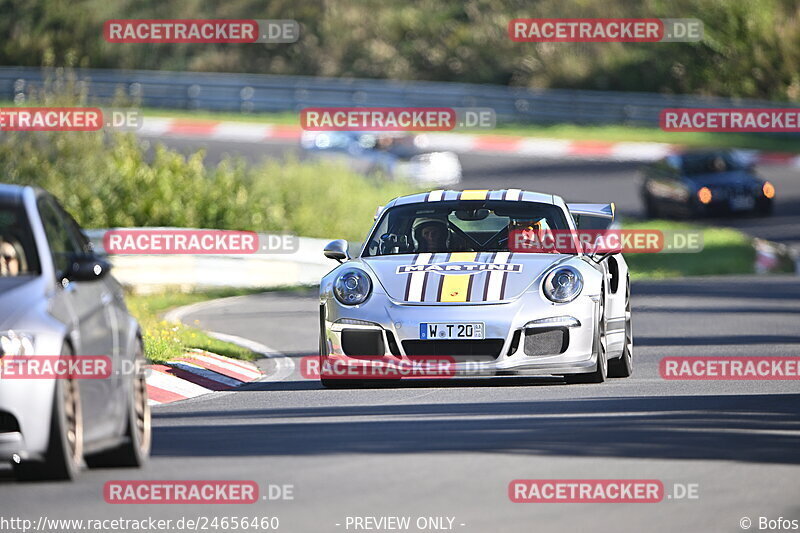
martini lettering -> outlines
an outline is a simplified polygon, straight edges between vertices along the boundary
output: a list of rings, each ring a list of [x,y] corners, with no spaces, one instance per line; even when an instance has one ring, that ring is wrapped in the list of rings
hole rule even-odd
[[[522,264],[496,263],[437,263],[439,264],[419,265],[402,265],[397,267],[396,274],[408,274],[416,272],[430,272],[444,274],[455,274],[460,273],[467,274],[488,271],[513,272],[517,273],[522,271]]]

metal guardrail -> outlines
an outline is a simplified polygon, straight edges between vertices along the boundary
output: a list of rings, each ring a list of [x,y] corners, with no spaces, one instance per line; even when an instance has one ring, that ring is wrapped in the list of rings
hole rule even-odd
[[[645,93],[554,89],[538,90],[500,86],[443,82],[400,81],[244,74],[80,69],[75,73],[94,103],[109,105],[119,93],[146,107],[251,112],[297,111],[308,106],[336,106],[489,107],[494,109],[499,120],[534,123],[621,124],[647,126],[658,125],[659,111],[666,107],[707,108],[722,107],[800,107],[757,100]],[[0,67],[0,100],[24,101],[33,86],[41,86],[46,76],[42,69],[29,67]]]

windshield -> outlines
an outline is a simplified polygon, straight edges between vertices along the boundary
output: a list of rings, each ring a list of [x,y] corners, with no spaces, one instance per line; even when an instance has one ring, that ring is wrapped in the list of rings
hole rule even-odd
[[[38,259],[33,238],[28,220],[23,209],[18,206],[0,206],[0,278],[10,278],[37,274],[40,272]],[[0,290],[13,287],[13,285],[0,284]]]
[[[374,256],[430,252],[435,253],[466,252],[494,252],[509,251],[509,230],[525,229],[533,227],[540,230],[570,230],[562,209],[550,204],[530,202],[519,202],[511,203],[502,201],[470,202],[450,201],[452,202],[421,203],[394,207],[385,212],[369,239],[363,255]]]
[[[717,153],[713,154],[692,154],[683,156],[682,167],[685,174],[690,175],[717,173],[744,170],[746,166],[728,153]]]

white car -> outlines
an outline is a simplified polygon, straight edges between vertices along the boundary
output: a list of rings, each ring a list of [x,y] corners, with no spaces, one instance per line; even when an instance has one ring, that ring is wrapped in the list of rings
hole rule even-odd
[[[304,131],[301,138],[301,146],[307,155],[342,162],[354,171],[367,175],[379,172],[393,179],[403,179],[417,184],[431,186],[451,186],[460,182],[462,175],[462,166],[456,153],[449,151],[433,151],[428,148],[428,136],[394,132]]]
[[[334,241],[325,248],[325,255],[342,263],[322,279],[320,289],[320,357],[322,383],[327,386],[351,385],[349,381],[323,372],[328,362],[373,356],[403,361],[425,356],[453,357],[456,374],[498,375],[513,374],[561,375],[571,382],[603,382],[608,377],[628,377],[632,371],[632,337],[629,270],[620,253],[586,253],[581,250],[532,253],[518,251],[508,243],[514,228],[529,226],[574,232],[579,226],[595,229],[609,226],[613,219],[613,204],[580,204],[569,206],[558,196],[512,189],[504,190],[434,191],[397,198],[378,211],[377,218],[361,250],[350,257],[345,240]]]

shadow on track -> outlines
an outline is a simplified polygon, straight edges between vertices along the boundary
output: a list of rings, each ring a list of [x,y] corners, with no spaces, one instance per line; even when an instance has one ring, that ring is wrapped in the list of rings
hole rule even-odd
[[[153,456],[304,456],[355,453],[494,452],[540,455],[678,459],[729,460],[751,462],[800,464],[800,394],[683,396],[679,397],[620,398],[549,401],[438,404],[368,405],[353,406],[339,405],[338,396],[348,391],[328,391],[331,406],[275,409],[156,414],[156,420],[169,419],[182,422],[158,427],[154,433]]]
[[[746,299],[773,300],[800,300],[800,278],[790,275],[776,275],[776,276],[752,278],[756,282],[746,283],[733,283],[723,277],[709,278],[688,278],[656,282],[636,281],[632,282],[632,295],[635,307],[637,297],[648,296],[684,296],[693,301],[701,303],[707,298],[729,298],[737,300]],[[727,307],[721,306],[717,312],[726,312]],[[650,310],[659,311],[658,307],[654,306]],[[732,278],[738,281],[745,278],[737,277]],[[738,300],[738,304],[744,303]]]

